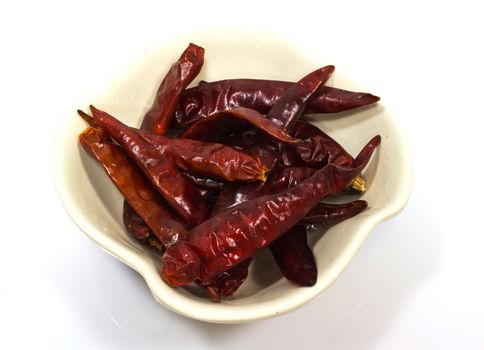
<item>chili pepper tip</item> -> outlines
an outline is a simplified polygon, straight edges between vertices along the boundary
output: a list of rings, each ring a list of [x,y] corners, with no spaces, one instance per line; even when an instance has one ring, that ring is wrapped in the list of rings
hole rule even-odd
[[[92,127],[98,127],[100,126],[96,124],[93,118],[94,117],[89,116],[88,114],[81,110],[77,110],[78,115],[83,119]]]

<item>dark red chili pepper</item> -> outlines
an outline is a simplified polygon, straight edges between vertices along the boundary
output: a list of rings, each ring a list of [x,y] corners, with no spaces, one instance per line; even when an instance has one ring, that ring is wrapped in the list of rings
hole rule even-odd
[[[301,286],[311,286],[315,284],[317,279],[317,266],[311,249],[307,243],[307,233],[304,225],[296,225],[273,242],[269,247],[278,266],[283,275],[290,281]],[[367,201],[359,200],[349,203],[336,205],[320,203],[313,207],[298,224],[315,224],[334,225],[358,214],[367,207]]]
[[[154,145],[144,139],[137,133],[133,129],[128,127],[110,115],[91,106],[91,110],[93,114],[94,121],[99,125],[118,143],[122,146],[127,153],[136,163],[157,190],[165,199],[168,203],[190,226],[194,226],[204,221],[208,217],[209,212],[207,207],[192,183],[180,173],[171,159],[160,153]]]
[[[216,291],[219,290],[222,296],[227,296],[238,288],[243,282],[245,280],[246,274],[241,268],[235,268],[228,274],[226,273],[223,278],[216,276],[216,281],[210,281],[208,286],[203,286],[215,300],[217,300]],[[93,109],[94,119],[96,122],[104,127],[113,129],[115,139],[118,132],[123,131],[117,137],[120,143],[129,141],[128,136],[133,140],[137,140],[136,145],[143,144],[136,136],[137,134],[131,129],[125,126],[123,127],[120,122],[114,119],[100,113],[100,111]],[[148,139],[152,142],[157,142],[161,147],[162,145],[161,139],[166,144],[168,139],[158,135],[150,135],[140,132],[139,135],[143,136],[143,139]],[[247,164],[240,161],[241,155],[245,154],[234,150],[231,153],[233,163],[235,158],[244,167],[248,168]],[[196,141],[186,140],[173,140],[173,143],[177,145],[180,150],[182,146],[188,143],[196,143]],[[200,149],[201,153],[197,156],[205,156],[206,151]],[[205,194],[199,192],[195,187],[194,189],[201,197]],[[216,147],[222,147],[227,148],[226,146],[220,145]],[[150,148],[144,145],[145,150]],[[225,171],[231,168],[227,166]],[[152,153],[150,157],[155,157]],[[233,273],[233,277],[229,276]]]
[[[136,132],[147,141],[154,145],[159,152],[173,159],[178,168],[195,174],[209,177],[225,181],[232,181],[249,182],[257,180],[265,181],[265,174],[267,169],[258,157],[219,143],[203,142],[190,139],[184,139],[168,138],[161,135],[140,131]]]
[[[296,148],[282,147],[281,158],[280,162],[286,166],[305,166],[309,167],[320,168],[329,162],[340,165],[349,165],[353,161],[353,157],[336,141],[317,127],[309,123],[302,121],[298,121],[294,129],[294,135],[303,140]],[[352,182],[350,187],[359,192],[364,192],[366,189],[366,182],[359,174]]]
[[[317,274],[317,270],[311,250],[307,244],[307,238],[301,234],[302,229],[294,227],[285,233],[269,246],[275,260],[284,276],[291,281],[302,286],[309,286],[315,283]],[[288,167],[278,169],[268,178],[264,186],[260,187],[253,185],[254,191],[247,191],[244,196],[239,196],[235,198],[228,198],[224,200],[220,200],[216,203],[229,206],[228,203],[235,205],[252,199],[261,196],[278,192],[293,187],[313,174],[316,170],[304,167]],[[328,204],[320,203],[310,210],[308,214],[298,223],[300,224],[318,224],[333,225],[356,215],[367,207],[367,202],[362,200],[356,201],[344,204]],[[219,212],[221,208],[215,208],[213,212]]]
[[[141,127],[144,130],[153,131],[157,133],[163,134],[167,131],[174,116],[177,105],[183,91],[199,73],[203,64],[204,58],[204,49],[191,43],[182,54],[178,61],[173,64],[163,80],[157,92],[153,105],[144,118]]]
[[[303,112],[308,100],[317,89],[328,80],[334,70],[334,66],[326,66],[312,72],[291,86],[277,101],[272,107],[267,115],[267,119],[271,120],[279,126],[282,130],[290,132]],[[265,138],[255,133],[253,145],[249,148],[249,152],[258,155],[266,165],[269,171],[277,164],[280,154],[281,145]],[[241,198],[248,196],[256,189],[253,185],[249,186],[246,185],[236,188],[232,186],[223,188],[218,201],[215,206],[216,211],[212,212],[212,216],[226,207],[230,207],[241,202]],[[234,202],[230,203],[230,198],[234,198]],[[264,186],[259,183],[259,187]]]
[[[318,171],[312,176],[291,189],[272,195],[264,196],[241,204],[207,220],[190,231],[186,240],[179,241],[168,248],[163,256],[162,277],[170,285],[176,287],[190,283],[195,280],[208,281],[216,275],[238,264],[253,255],[256,250],[266,247],[281,235],[292,227],[301,219],[322,199],[327,195],[339,193],[367,164],[374,150],[380,142],[380,137],[376,136],[363,149],[350,167],[343,167],[329,164]]]
[[[289,82],[251,79],[235,79],[211,82],[201,81],[197,87],[188,89],[183,92],[176,110],[176,117],[175,126],[185,127],[204,117],[222,110],[238,107],[245,107],[254,109],[263,114],[267,114],[273,105],[293,83]],[[377,102],[379,97],[366,93],[354,92],[323,86],[316,93],[308,102],[304,113],[334,113],[352,109]]]
[[[358,214],[367,208],[368,204],[365,200],[358,200],[343,204],[334,204],[320,203],[311,209],[307,214],[301,221],[301,223],[306,224],[317,224],[334,225],[354,216]]]
[[[272,139],[286,144],[295,145],[299,143],[299,140],[294,139],[283,130],[279,124],[268,118],[267,119],[258,112],[247,108],[240,107],[215,113],[200,120],[193,124],[179,135],[180,138],[188,138],[203,141],[220,141],[225,139],[232,131],[242,129],[246,126],[250,126],[254,127],[260,132]]]
[[[227,297],[233,295],[236,291],[246,279],[248,275],[248,269],[251,262],[253,258],[249,258],[226,271],[220,273],[213,278],[208,282],[200,282],[198,283],[202,288],[206,290],[214,301],[220,301],[222,297]]]
[[[307,122],[299,121],[294,128],[294,135],[303,140],[299,146],[293,149],[285,148],[284,150],[289,152],[290,156],[285,155],[283,158],[284,165],[291,166],[309,166],[318,168],[330,162],[340,165],[348,165],[353,161],[353,157],[336,141],[317,127]]]
[[[252,259],[250,258],[226,272],[224,272],[214,277],[211,281],[204,283],[198,283],[199,287],[207,293],[211,297],[213,301],[220,302],[222,297],[230,296],[237,290],[247,277],[248,273],[248,267]],[[165,248],[153,234],[151,230],[130,206],[125,200],[123,211],[123,221],[128,232],[132,236],[141,243],[153,249],[158,253],[163,252]]]
[[[272,121],[281,128],[281,130],[290,132],[301,115],[308,100],[317,89],[328,80],[334,70],[334,66],[326,66],[312,72],[294,84],[288,89],[284,93],[272,107],[267,116],[267,119]],[[259,190],[264,185],[258,184],[256,185],[247,185],[239,187],[231,186],[226,186],[221,192],[212,212],[213,215],[246,200]],[[253,135],[253,141],[252,145],[249,149],[251,153],[259,155],[270,171],[277,163],[280,152],[280,144],[266,139],[257,133]]]
[[[121,148],[109,140],[104,130],[97,128],[88,128],[79,136],[79,140],[83,148],[92,156],[99,161],[112,181],[133,209],[142,219],[154,234],[161,244],[165,246],[170,244],[182,236],[186,234],[186,227],[178,217],[169,209],[163,205],[163,201],[158,194],[146,181],[128,159]],[[144,240],[150,238],[146,234],[146,230],[132,232],[136,234],[135,239]]]
[[[224,189],[221,193],[212,211],[212,216],[242,203],[253,199],[262,196],[275,193],[293,187],[310,176],[314,174],[317,170],[306,167],[287,167],[275,170],[269,177],[263,185],[258,183],[248,184],[244,186],[243,191],[238,191],[240,184],[226,184]]]
[[[292,282],[302,286],[313,286],[317,280],[317,268],[313,253],[307,242],[307,235],[306,228],[302,225],[296,225],[289,230],[274,241],[269,247],[280,270],[287,279]]]
[[[160,135],[128,127],[114,118],[97,110],[96,116],[101,118],[102,125],[109,125],[130,135],[138,135],[153,145],[158,151],[160,156],[164,155],[173,160],[178,167],[184,170],[226,181],[235,181],[248,182],[258,180],[265,180],[265,173],[267,169],[258,157],[219,143],[210,143],[187,139],[180,139],[170,138]],[[89,116],[83,116],[89,123]]]
[[[282,273],[289,281],[302,286],[311,286],[315,284],[317,279],[317,268],[313,254],[307,243],[307,233],[304,225],[296,225],[273,242],[269,247],[278,266]],[[349,203],[336,205],[320,203],[313,207],[299,223],[308,224],[317,224],[334,225],[356,215],[362,211],[367,207],[367,201],[359,200]]]

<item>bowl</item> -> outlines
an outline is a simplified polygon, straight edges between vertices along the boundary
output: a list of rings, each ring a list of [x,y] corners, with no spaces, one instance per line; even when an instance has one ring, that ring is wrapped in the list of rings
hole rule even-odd
[[[160,304],[177,313],[194,319],[216,323],[241,323],[281,315],[299,307],[317,296],[335,280],[348,264],[358,249],[378,223],[395,215],[405,206],[412,188],[411,165],[406,143],[383,103],[343,113],[309,117],[311,121],[330,134],[354,155],[376,134],[382,135],[382,143],[363,173],[370,188],[361,198],[369,202],[369,208],[357,216],[324,231],[316,229],[310,232],[309,237],[318,265],[318,280],[314,287],[297,287],[285,280],[265,250],[257,253],[248,279],[232,298],[216,304],[193,288],[170,288],[160,277],[160,258],[147,250],[127,235],[122,222],[122,198],[99,165],[82,150],[77,141],[77,136],[87,125],[75,115],[76,108],[86,109],[91,103],[115,115],[128,125],[139,126],[143,115],[149,108],[162,77],[190,41],[206,48],[205,65],[194,84],[199,80],[217,80],[229,78],[246,77],[287,80],[295,81],[320,66],[335,64],[337,69],[328,84],[349,90],[366,91],[363,85],[359,85],[338,71],[338,62],[333,62],[317,52],[303,52],[296,43],[269,35],[234,39],[234,35],[220,32],[215,35],[193,34],[161,45],[160,49],[148,52],[134,65],[126,69],[126,73],[114,81],[106,92],[80,106],[72,106],[72,112],[61,119],[55,141],[54,162],[55,181],[58,193],[69,215],[82,231],[108,253],[125,263],[142,275],[154,297]]]

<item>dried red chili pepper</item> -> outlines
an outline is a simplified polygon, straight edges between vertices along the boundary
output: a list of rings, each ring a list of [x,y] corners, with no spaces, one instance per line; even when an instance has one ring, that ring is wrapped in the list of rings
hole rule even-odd
[[[277,101],[272,107],[267,115],[267,119],[271,120],[276,124],[284,131],[291,132],[297,121],[303,112],[308,100],[317,89],[328,80],[334,70],[334,66],[326,66],[312,72],[291,86]],[[267,167],[269,172],[277,163],[280,155],[280,144],[271,141],[255,133],[253,142],[248,151],[259,156]],[[228,186],[223,189],[212,213],[212,215],[226,208],[231,207],[237,203],[240,203],[242,198],[248,196],[258,188],[254,186],[243,185],[237,188],[233,186]],[[264,186],[259,183],[259,187]],[[233,199],[232,203],[229,202]]]
[[[317,268],[313,253],[307,242],[307,235],[306,228],[301,225],[296,225],[290,229],[270,244],[269,248],[280,270],[283,274],[285,278],[292,282],[301,286],[313,286],[317,280]]]
[[[334,70],[334,66],[326,66],[312,72],[294,84],[288,89],[284,93],[272,107],[267,116],[267,119],[272,121],[284,131],[291,131],[293,127],[301,115],[308,100],[317,89],[328,80]],[[226,186],[221,192],[212,212],[213,215],[226,209],[249,198],[261,188],[264,186],[260,184],[254,185],[248,184],[240,187],[230,186]],[[259,155],[270,171],[277,163],[280,152],[280,144],[266,139],[257,133],[253,135],[252,145],[249,149],[251,153]]]
[[[273,105],[293,83],[291,82],[251,79],[234,79],[211,82],[201,81],[198,86],[184,91],[178,104],[174,122],[176,127],[185,127],[204,117],[222,110],[240,107],[255,109],[262,114],[267,114]],[[377,102],[379,97],[366,93],[354,92],[323,86],[316,93],[308,102],[304,113],[334,113],[352,109]]]
[[[160,135],[143,131],[128,127],[113,117],[97,110],[96,115],[100,117],[104,125],[110,125],[130,135],[137,134],[150,143],[159,151],[159,156],[164,155],[174,161],[177,166],[183,170],[193,172],[199,175],[203,175],[222,180],[248,182],[258,180],[265,180],[265,174],[266,170],[265,166],[258,157],[219,143],[210,143],[187,139],[180,139],[170,138]],[[89,116],[83,118],[89,121]]]
[[[203,64],[204,58],[204,49],[191,43],[182,54],[178,61],[173,64],[163,80],[157,92],[153,105],[144,118],[141,127],[144,130],[153,131],[160,134],[164,134],[167,131],[174,116],[176,107],[183,91],[199,73]]]
[[[281,163],[287,166],[305,166],[309,167],[320,168],[329,162],[340,165],[349,165],[353,161],[353,157],[336,141],[317,127],[309,123],[303,121],[299,121],[294,128],[294,135],[303,140],[297,147],[293,148],[283,147],[281,154]],[[351,188],[363,193],[366,189],[366,182],[361,176],[357,176],[351,183]]]
[[[228,275],[227,273],[222,277],[216,276],[216,280],[208,282],[207,286],[203,286],[215,301],[222,296],[227,296],[238,288],[247,276],[242,267],[239,268],[235,268]],[[126,127],[122,128],[119,121],[115,124],[116,120],[100,113],[94,109],[92,114],[96,114],[94,120],[104,127],[110,128],[110,124],[106,124],[109,122],[112,123],[111,127],[116,126],[115,132],[120,129],[124,135],[118,135],[119,142],[126,142],[126,135],[130,135],[132,139],[136,139],[137,140],[136,144],[138,145],[142,142],[132,134],[134,131]],[[147,136],[149,135],[146,133],[140,133],[143,138],[148,139],[152,142],[156,142],[161,145],[161,140],[164,136],[154,135]],[[231,160],[232,164],[237,157],[240,163],[240,158],[243,153],[234,151],[229,154],[234,157]],[[197,143],[189,140],[173,140],[179,147],[184,145],[188,142],[193,143]],[[199,153],[198,156],[205,155],[205,151],[201,150],[202,154]],[[216,290],[220,291],[221,295],[217,297]],[[230,167],[226,167],[225,171],[230,170]],[[241,163],[247,168],[247,164]],[[144,148],[150,148],[145,145]],[[194,191],[198,191],[196,187]],[[167,142],[166,137],[164,142]],[[218,145],[219,148],[223,145]]]
[[[267,119],[256,111],[248,108],[240,107],[215,113],[200,120],[193,124],[179,135],[180,138],[188,138],[203,141],[218,141],[225,140],[228,135],[235,130],[239,130],[247,126],[255,127],[257,130],[275,141],[287,144],[294,145],[298,144],[300,140],[294,139],[283,130],[279,124],[268,118]]]
[[[334,204],[320,203],[311,209],[301,221],[301,223],[306,224],[317,224],[334,225],[354,216],[358,214],[368,207],[368,203],[363,200],[357,200],[348,203],[340,204]]]
[[[248,275],[248,270],[249,266],[252,261],[252,258],[249,258],[226,271],[220,273],[213,278],[208,282],[198,282],[198,285],[202,287],[211,297],[215,301],[220,302],[222,297],[227,297],[233,295],[236,291],[246,279]]]
[[[248,275],[248,267],[252,259],[250,258],[226,272],[224,272],[214,277],[211,281],[204,283],[197,283],[201,289],[205,291],[215,302],[220,302],[222,297],[231,296],[240,286],[244,282]],[[132,236],[141,243],[153,249],[159,253],[163,252],[166,247],[161,244],[159,240],[155,237],[150,229],[125,200],[123,210],[123,221],[128,232]]]
[[[348,165],[353,161],[353,157],[336,141],[313,124],[299,120],[294,129],[294,135],[303,140],[297,148],[291,149],[285,148],[285,150],[291,153],[290,157],[286,156],[282,157],[284,166],[309,166],[318,168],[330,162],[340,165]],[[291,154],[295,152],[297,155]]]
[[[338,193],[366,166],[374,150],[382,140],[377,136],[370,141],[363,149],[350,167],[343,167],[329,164],[318,171],[312,176],[293,188],[273,195],[264,196],[241,204],[209,219],[191,230],[184,241],[179,241],[168,248],[163,256],[162,277],[169,284],[175,287],[187,284],[197,280],[204,282],[209,280],[219,273],[227,270],[248,258],[257,250],[267,246],[297,223],[301,219],[323,198],[328,195]]]
[[[269,248],[280,270],[287,280],[302,286],[311,286],[315,284],[317,279],[317,268],[313,253],[307,242],[307,233],[304,225],[296,225],[273,242]],[[308,224],[317,224],[334,225],[356,215],[362,211],[367,207],[367,201],[359,200],[349,203],[336,205],[320,203],[313,207],[299,223]]]
[[[317,270],[311,250],[307,245],[307,239],[301,237],[301,230],[293,228],[279,238],[272,244],[269,247],[283,275],[291,281],[297,284],[304,286],[312,285],[313,277],[317,276]],[[271,194],[293,187],[313,174],[317,171],[311,168],[303,167],[288,167],[278,169],[268,178],[264,186],[260,187],[254,185],[254,191],[247,191],[245,195],[218,201],[218,203],[229,207],[229,203],[233,206],[260,196]],[[362,200],[358,200],[353,202],[342,204],[328,204],[320,203],[310,210],[308,214],[298,223],[300,224],[318,224],[333,225],[358,214],[367,207],[367,202]],[[289,260],[292,267],[286,272]],[[213,212],[219,212],[221,208],[215,208]],[[293,229],[297,231],[297,233],[290,234]],[[284,238],[287,234],[291,237]]]
[[[141,218],[164,246],[169,245],[180,237],[186,234],[186,227],[178,217],[169,209],[164,206],[162,200],[159,195],[146,181],[139,173],[126,156],[121,148],[113,143],[107,136],[104,130],[97,128],[88,128],[79,136],[79,140],[83,148],[94,158],[99,161],[112,181],[133,209]],[[146,234],[146,230],[141,231],[134,231],[136,239],[143,240],[150,238]]]
[[[198,175],[206,176],[225,181],[233,181],[248,182],[258,180],[264,181],[267,169],[258,157],[219,143],[204,142],[188,139],[172,139],[161,135],[140,131],[136,131],[141,137],[156,147],[160,154],[164,154],[174,160],[175,164],[182,170],[192,172]]]
[[[157,190],[174,210],[192,227],[204,221],[208,217],[209,212],[207,207],[192,183],[188,179],[184,177],[169,158],[159,152],[153,144],[145,140],[131,128],[128,127],[110,115],[91,106],[91,110],[93,114],[94,121],[99,125],[118,143],[122,146],[127,153],[136,163]]]
[[[224,189],[221,193],[212,211],[212,216],[237,205],[261,196],[271,194],[293,187],[316,172],[316,170],[308,167],[288,167],[275,170],[262,186],[258,183],[248,184],[244,186],[243,191],[237,190],[240,188],[240,184],[226,184]]]

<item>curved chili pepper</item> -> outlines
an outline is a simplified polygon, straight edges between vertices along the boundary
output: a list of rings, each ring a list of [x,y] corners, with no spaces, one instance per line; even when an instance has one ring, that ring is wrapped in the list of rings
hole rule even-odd
[[[253,108],[262,114],[267,114],[273,105],[294,82],[250,79],[233,79],[211,82],[201,81],[198,86],[184,91],[178,104],[175,115],[174,126],[179,127],[186,127],[204,117],[222,110],[239,107]],[[355,92],[348,91],[326,86],[322,86],[308,102],[304,114],[315,113],[334,113],[352,109],[377,102],[380,98],[369,93]]]
[[[273,256],[280,270],[285,277],[292,282],[302,286],[310,286],[315,284],[317,277],[317,268],[313,254],[307,243],[306,231],[304,227],[296,225],[282,235],[269,246]],[[297,185],[302,181],[314,174],[316,170],[304,167],[285,167],[287,168],[278,169],[272,173],[266,184],[259,189],[253,192],[252,198],[259,196],[276,193],[293,187]],[[249,200],[249,198],[243,198],[242,199]]]
[[[334,204],[320,203],[313,207],[301,221],[301,223],[306,224],[319,224],[334,225],[354,216],[358,214],[368,207],[368,203],[363,200],[357,200],[348,203],[342,204]]]
[[[350,167],[343,167],[329,164],[318,171],[312,176],[291,189],[272,195],[264,196],[241,204],[209,219],[191,230],[184,241],[179,241],[168,248],[163,256],[162,277],[169,284],[174,287],[185,285],[196,280],[207,281],[219,273],[227,270],[248,258],[257,250],[267,246],[297,223],[301,219],[322,199],[327,195],[339,193],[367,164],[373,152],[380,142],[381,138],[377,135],[363,149]]]
[[[124,148],[127,153],[136,163],[157,190],[165,199],[168,203],[190,226],[194,226],[202,222],[208,217],[209,213],[208,209],[203,200],[197,192],[194,186],[188,179],[184,177],[169,158],[159,152],[155,146],[143,138],[133,130],[105,112],[99,110],[92,106],[90,106],[93,115],[94,121],[105,129],[108,134],[118,143]]]
[[[171,158],[179,168],[185,171],[193,172],[198,175],[206,176],[225,181],[235,181],[248,182],[258,180],[265,181],[265,174],[267,170],[265,166],[258,157],[219,143],[204,142],[190,139],[172,139],[161,135],[140,131],[136,131],[142,138],[154,145],[159,152]]]
[[[328,80],[334,71],[334,66],[327,66],[316,70],[304,77],[285,91],[283,95],[276,101],[267,115],[267,119],[271,120],[278,125],[283,130],[292,134],[292,130],[299,118],[302,114],[309,99],[317,90],[321,86]],[[250,152],[259,156],[266,165],[270,171],[276,164],[280,155],[280,145],[260,137],[256,135],[256,140],[250,150]]]
[[[191,43],[182,54],[178,61],[173,64],[163,80],[157,92],[153,105],[144,118],[141,127],[142,129],[158,133],[163,134],[167,131],[174,116],[177,105],[183,91],[199,73],[203,64],[204,58],[204,49]]]
[[[245,261],[225,272],[221,273],[208,282],[202,283],[197,283],[201,289],[205,291],[215,302],[220,302],[223,297],[231,296],[240,286],[246,279],[248,275],[248,268],[252,260],[250,257]],[[153,249],[158,253],[162,252],[166,249],[152,233],[150,229],[125,200],[123,210],[123,221],[128,232],[133,237],[143,244]]]
[[[296,123],[294,131],[295,136],[303,140],[296,148],[283,147],[281,155],[281,163],[287,166],[305,166],[319,168],[330,162],[336,164],[345,166],[352,163],[353,157],[336,141],[317,127],[307,122],[301,121]],[[361,176],[357,176],[351,183],[351,188],[359,192],[364,192],[366,189],[366,182]]]
[[[222,297],[227,297],[233,295],[236,291],[246,279],[248,275],[248,270],[249,266],[252,261],[252,258],[249,258],[244,261],[224,272],[222,272],[217,275],[208,282],[197,282],[201,287],[208,292],[208,293],[214,301],[220,302]]]
[[[291,131],[293,127],[301,115],[308,100],[320,86],[326,82],[334,71],[334,66],[326,66],[312,72],[294,84],[288,89],[284,93],[272,107],[267,116],[267,119],[272,121],[285,131]],[[248,184],[238,188],[234,186],[226,186],[221,192],[212,212],[213,215],[248,199],[252,193],[256,193],[264,185],[260,184]],[[256,133],[253,137],[252,145],[249,149],[253,154],[257,154],[267,166],[269,171],[276,165],[280,154],[280,144],[270,141]]]
[[[269,248],[280,270],[287,280],[302,286],[311,286],[315,284],[317,279],[317,268],[313,253],[307,243],[307,233],[304,225],[296,225],[273,242]],[[367,202],[362,200],[358,200],[350,203],[335,205],[320,203],[313,207],[299,223],[308,224],[317,224],[334,225],[356,215],[362,211],[367,207]]]
[[[291,166],[304,164],[304,165],[318,168],[330,162],[340,165],[349,165],[353,161],[353,157],[336,141],[313,124],[306,122],[300,121],[295,125],[294,134],[295,135],[303,140],[294,151],[299,157],[298,164],[284,164]]]
[[[328,80],[334,70],[334,66],[326,66],[312,72],[291,86],[278,100],[272,107],[266,118],[279,125],[282,130],[290,132],[303,112],[308,100],[317,89]],[[266,165],[269,171],[276,165],[280,156],[280,145],[255,134],[253,144],[248,151],[259,156]],[[224,209],[224,207],[231,207],[237,203],[240,203],[240,199],[246,196],[250,196],[250,193],[254,191],[254,185],[245,185],[238,188],[232,186],[224,188],[221,193],[219,199],[215,205],[216,211],[212,215]],[[230,198],[234,198],[234,202],[230,203]]]
[[[271,174],[264,184],[256,183],[244,185],[243,191],[239,190],[241,184],[226,184],[223,191],[221,192],[215,205],[212,211],[212,216],[242,203],[264,195],[271,194],[293,187],[316,172],[316,170],[308,167],[287,167],[279,169]]]
[[[283,274],[285,278],[294,283],[301,286],[313,286],[317,280],[317,268],[314,256],[311,249],[308,245],[306,227],[297,224],[270,244],[269,248],[280,270]]]
[[[280,125],[272,120],[266,118],[256,111],[248,108],[240,107],[215,113],[200,120],[193,124],[179,135],[180,138],[186,138],[204,141],[217,141],[224,140],[229,133],[234,130],[239,130],[247,125],[255,127],[259,131],[274,140],[283,143],[291,145],[297,145],[300,141],[293,138],[280,128]]]
[[[104,130],[97,128],[88,128],[79,136],[79,140],[83,148],[94,158],[100,162],[111,180],[115,185],[134,210],[142,219],[154,234],[159,241],[165,246],[170,244],[186,234],[186,227],[178,217],[169,209],[163,206],[163,202],[158,193],[147,184],[145,180],[138,172],[128,159],[120,147],[114,144],[107,136]],[[147,239],[146,230],[142,231],[137,231],[135,238],[142,240]]]

